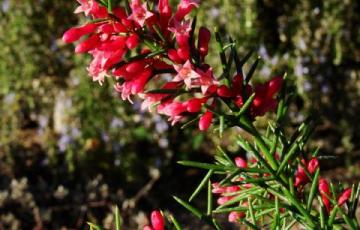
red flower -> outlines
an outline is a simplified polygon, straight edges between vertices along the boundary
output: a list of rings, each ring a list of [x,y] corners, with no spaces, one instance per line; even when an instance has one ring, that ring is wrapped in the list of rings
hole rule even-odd
[[[325,179],[321,178],[320,177],[318,188],[324,204],[328,213],[330,213],[331,209],[331,203],[328,197],[331,197],[331,195],[328,182]]]
[[[164,230],[165,228],[165,224],[164,219],[160,211],[159,211],[156,210],[151,213],[151,226],[144,226],[143,230]]]
[[[341,206],[350,199],[352,191],[352,189],[350,188],[346,188],[348,189],[345,189],[339,197],[338,200],[338,205]]]
[[[201,27],[199,31],[198,48],[200,54],[203,59],[208,53],[208,51],[209,43],[211,38],[211,34],[209,30],[207,28],[203,27]]]
[[[162,215],[160,211],[153,211],[151,214],[151,223],[154,229],[155,230],[164,230],[165,227],[165,223]]]
[[[211,125],[213,117],[213,113],[209,111],[207,111],[200,117],[199,124],[199,130],[204,131],[206,131]]]
[[[319,168],[319,163],[317,159],[316,158],[312,158],[308,163],[307,165],[307,169],[311,175],[312,174],[316,172],[315,171]]]
[[[63,36],[62,39],[65,43],[71,43],[76,41],[80,39],[81,37],[94,32],[98,26],[98,25],[91,23],[90,24],[86,24],[82,26],[72,28],[66,31]]]
[[[132,14],[128,17],[142,27],[144,26],[146,20],[153,16],[153,13],[149,11],[148,11],[146,3],[141,4],[141,1],[139,0],[132,0],[130,5],[132,12]]]
[[[86,16],[91,15],[95,18],[104,18],[108,16],[107,10],[105,7],[101,6],[94,0],[78,0],[78,1],[81,5],[76,9],[74,13],[79,13],[84,12]]]
[[[75,51],[77,53],[82,53],[95,49],[100,43],[100,39],[98,35],[99,34],[94,34],[87,39],[83,41],[79,44],[76,46]]]
[[[181,0],[181,1],[178,6],[177,11],[175,15],[175,19],[179,21],[181,20],[195,8],[199,6],[198,1],[199,0]]]

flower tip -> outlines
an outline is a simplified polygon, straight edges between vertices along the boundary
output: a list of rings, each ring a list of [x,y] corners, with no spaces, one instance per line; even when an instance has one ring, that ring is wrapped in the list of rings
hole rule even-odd
[[[165,228],[165,224],[164,219],[160,211],[156,210],[151,213],[151,223],[154,230],[164,230]]]
[[[208,111],[204,113],[201,117],[199,121],[199,130],[202,131],[207,131],[208,129],[211,125],[213,117],[213,113],[209,111]]]

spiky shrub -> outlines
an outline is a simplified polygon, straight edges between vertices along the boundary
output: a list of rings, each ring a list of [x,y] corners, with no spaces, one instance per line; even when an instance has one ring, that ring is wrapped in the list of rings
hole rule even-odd
[[[248,68],[244,68],[252,56],[252,51],[240,59],[236,47],[236,42],[230,37],[225,41],[219,33],[215,33],[216,43],[219,49],[222,70],[220,74],[215,74],[212,67],[206,62],[211,34],[210,30],[204,27],[197,29],[196,17],[191,20],[189,16],[194,9],[200,7],[196,0],[181,0],[174,12],[168,0],[150,1],[133,0],[129,3],[125,2],[123,7],[110,1],[80,0],[76,13],[83,12],[92,19],[87,24],[69,29],[63,36],[64,42],[71,43],[85,37],[75,48],[76,53],[90,53],[93,59],[88,69],[93,80],[102,84],[106,77],[114,82],[114,87],[123,100],[131,101],[134,95],[142,99],[142,109],[152,109],[158,113],[167,116],[173,125],[184,120],[188,120],[183,127],[189,127],[196,122],[200,131],[207,131],[213,124],[221,137],[225,129],[238,126],[243,132],[237,138],[237,142],[246,153],[233,159],[220,148],[213,164],[188,161],[178,162],[183,165],[208,170],[204,178],[187,201],[175,196],[176,201],[206,223],[217,229],[221,229],[216,220],[216,213],[227,213],[229,222],[239,222],[253,229],[269,228],[274,229],[289,229],[296,223],[308,229],[325,229],[340,228],[345,225],[352,230],[360,228],[355,215],[360,190],[360,186],[353,186],[345,189],[341,184],[336,186],[320,176],[318,150],[313,151],[306,149],[306,143],[313,129],[312,118],[307,119],[292,133],[286,132],[286,117],[289,107],[293,90],[285,75],[275,77],[265,83],[255,85],[250,82],[259,61],[258,59]],[[254,124],[256,117],[265,115],[269,110],[275,112],[276,116],[268,122],[268,127],[265,133],[256,128]],[[191,203],[203,189],[208,189],[207,210],[203,212],[195,207]],[[159,230],[166,228],[162,212],[154,211],[151,216],[152,225],[143,228]],[[176,229],[182,229],[174,217],[170,216],[170,220]],[[121,226],[118,211],[115,216],[117,230]],[[90,228],[101,228],[91,223]],[[216,197],[218,206],[214,206],[214,197]]]

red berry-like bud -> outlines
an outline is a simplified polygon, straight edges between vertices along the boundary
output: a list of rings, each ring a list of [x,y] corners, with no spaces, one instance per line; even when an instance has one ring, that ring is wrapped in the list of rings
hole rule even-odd
[[[131,34],[128,38],[127,37],[126,44],[129,49],[133,49],[136,48],[139,43],[139,39],[137,35],[136,34]]]
[[[278,76],[272,79],[268,82],[268,88],[267,95],[268,97],[272,97],[277,93],[279,92],[282,86],[283,82],[283,78],[282,76]]]
[[[225,85],[221,85],[217,90],[217,94],[221,97],[230,97],[234,96],[230,89],[226,86]]]
[[[193,98],[194,99],[190,99],[187,103],[187,111],[193,113],[199,112],[201,110],[202,104],[204,101],[203,99]]]
[[[160,211],[153,211],[151,214],[151,220],[152,226],[154,230],[164,230],[165,228],[165,223],[162,215]]]
[[[210,126],[212,122],[213,117],[213,113],[209,111],[206,111],[201,117],[199,121],[199,130],[204,131],[208,130],[208,129]]]
[[[338,205],[341,206],[350,199],[352,191],[352,189],[350,188],[347,189],[346,188],[340,196],[338,200]]]

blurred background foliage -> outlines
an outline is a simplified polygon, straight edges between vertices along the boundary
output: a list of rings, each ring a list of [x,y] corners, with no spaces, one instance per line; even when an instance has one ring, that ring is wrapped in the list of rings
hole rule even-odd
[[[239,150],[231,139],[238,129],[230,130],[222,143],[213,133],[205,134],[189,130],[181,130],[179,126],[171,127],[163,117],[140,110],[138,101],[131,105],[121,101],[113,91],[110,83],[101,87],[87,78],[86,67],[90,57],[73,55],[73,46],[63,44],[60,38],[66,29],[85,20],[72,13],[76,6],[76,1],[28,0],[0,0],[0,120],[0,228],[9,229],[57,229],[61,227],[72,229],[83,228],[86,220],[97,221],[106,225],[111,222],[110,211],[114,204],[120,205],[127,226],[142,226],[146,221],[145,211],[155,208],[167,208],[183,216],[171,199],[171,193],[186,195],[198,181],[199,172],[177,166],[176,161],[182,159],[208,161],[214,152],[216,144],[222,144],[232,153],[237,154]],[[252,48],[263,58],[255,80],[262,81],[274,75],[286,72],[296,84],[298,91],[296,95],[289,122],[295,125],[311,114],[318,117],[318,126],[311,146],[320,146],[322,154],[338,157],[335,164],[330,161],[324,163],[328,176],[338,179],[358,180],[358,162],[360,155],[359,129],[360,95],[360,2],[353,0],[302,1],[254,0],[206,0],[198,12],[199,24],[221,32],[225,41],[230,34],[237,42],[239,53],[244,55]],[[214,42],[208,60],[217,70],[220,65]],[[260,118],[259,125],[266,123]]]

